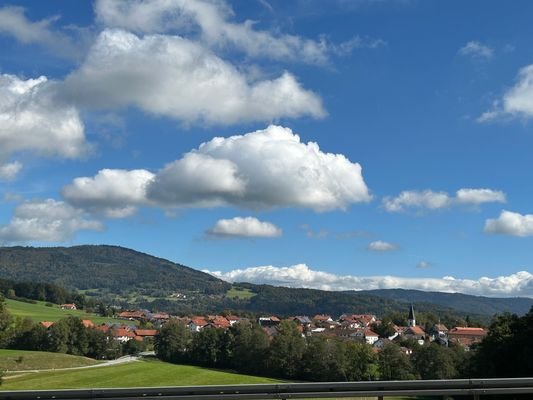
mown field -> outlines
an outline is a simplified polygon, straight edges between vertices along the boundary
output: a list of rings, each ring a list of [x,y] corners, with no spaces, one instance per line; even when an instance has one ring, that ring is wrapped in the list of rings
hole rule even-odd
[[[146,387],[167,386],[205,385],[244,384],[269,383],[280,382],[273,379],[238,374],[213,370],[192,366],[176,365],[154,360],[143,360],[112,366],[104,366],[95,368],[67,371],[61,371],[29,373],[13,377],[5,378],[1,390],[16,390],[86,388]]]
[[[33,351],[12,350],[0,349],[0,369],[10,373],[14,371],[67,368],[95,365],[100,362],[90,358],[75,356],[65,354]]]
[[[69,316],[76,316],[82,319],[89,319],[96,324],[100,324],[106,322],[124,322],[123,320],[101,317],[95,314],[89,314],[80,310],[62,310],[58,305],[46,306],[44,302],[38,302],[35,304],[29,303],[8,299],[6,299],[7,310],[14,316],[31,319],[35,322],[46,321],[52,321],[54,322]],[[135,322],[128,321],[128,325]]]

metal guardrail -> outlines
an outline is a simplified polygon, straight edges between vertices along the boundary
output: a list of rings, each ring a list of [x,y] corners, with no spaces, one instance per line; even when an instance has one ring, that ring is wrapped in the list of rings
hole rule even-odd
[[[154,400],[161,399],[200,400],[227,400],[296,399],[356,397],[377,397],[381,399],[391,396],[471,396],[475,399],[485,396],[508,394],[533,394],[533,378],[509,378],[507,379],[469,379],[447,380],[385,381],[359,382],[323,383],[296,383],[241,385],[197,386],[109,389],[95,389],[16,391],[0,391],[0,400],[66,400],[99,399],[114,400],[137,399]]]

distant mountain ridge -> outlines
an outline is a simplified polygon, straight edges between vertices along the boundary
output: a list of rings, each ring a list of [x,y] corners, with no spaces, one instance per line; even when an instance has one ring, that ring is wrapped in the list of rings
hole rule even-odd
[[[468,295],[460,293],[429,292],[417,290],[402,289],[379,289],[375,290],[354,291],[350,293],[361,295],[367,294],[384,298],[411,303],[426,302],[449,307],[466,313],[490,315],[508,312],[514,313],[520,315],[526,314],[533,305],[533,299],[521,297],[501,298]]]
[[[424,312],[432,312],[442,315],[449,314],[492,317],[495,313],[511,312],[523,315],[533,306],[533,299],[523,298],[493,298],[457,294],[399,289],[333,292],[317,290],[280,287],[243,283],[234,284],[255,294],[247,299],[232,298],[226,294],[232,285],[209,274],[160,258],[122,247],[106,245],[83,245],[70,247],[0,247],[0,278],[21,281],[52,283],[71,290],[97,290],[97,296],[105,296],[110,304],[131,305],[179,313],[208,312],[219,312],[225,310],[237,310],[288,315],[323,313],[338,315],[346,312],[361,313],[370,312],[379,315],[389,312],[404,311],[410,303],[414,303],[417,309]],[[177,292],[188,293],[186,301],[182,298],[178,301],[170,295]]]
[[[116,292],[126,291],[135,288],[149,291],[196,290],[214,293],[223,293],[228,290],[230,284],[203,272],[160,258],[122,247],[106,245],[84,245],[69,247],[0,247],[0,277],[17,281],[35,281],[55,284],[71,289],[83,289],[104,288]]]

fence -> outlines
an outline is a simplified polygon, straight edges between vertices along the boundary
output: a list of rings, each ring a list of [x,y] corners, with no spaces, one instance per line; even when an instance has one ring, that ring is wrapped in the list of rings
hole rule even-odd
[[[273,399],[283,400],[294,399],[350,398],[373,397],[381,399],[385,399],[390,396],[436,396],[440,398],[448,396],[470,396],[476,400],[486,396],[490,400],[490,396],[505,394],[531,394],[533,399],[533,378],[511,378],[507,379],[469,379],[445,380],[389,381],[325,383],[297,383],[242,385],[168,387],[143,388],[103,389],[49,390],[29,391],[0,391],[0,400],[70,400],[95,399],[118,400],[133,399],[156,400],[170,399],[191,400],[250,400]]]

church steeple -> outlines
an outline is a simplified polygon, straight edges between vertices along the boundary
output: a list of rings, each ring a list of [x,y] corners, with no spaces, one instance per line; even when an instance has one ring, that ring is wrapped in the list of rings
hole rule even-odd
[[[414,308],[412,304],[410,307],[408,319],[408,326],[412,327],[416,326],[416,321],[415,317]]]

